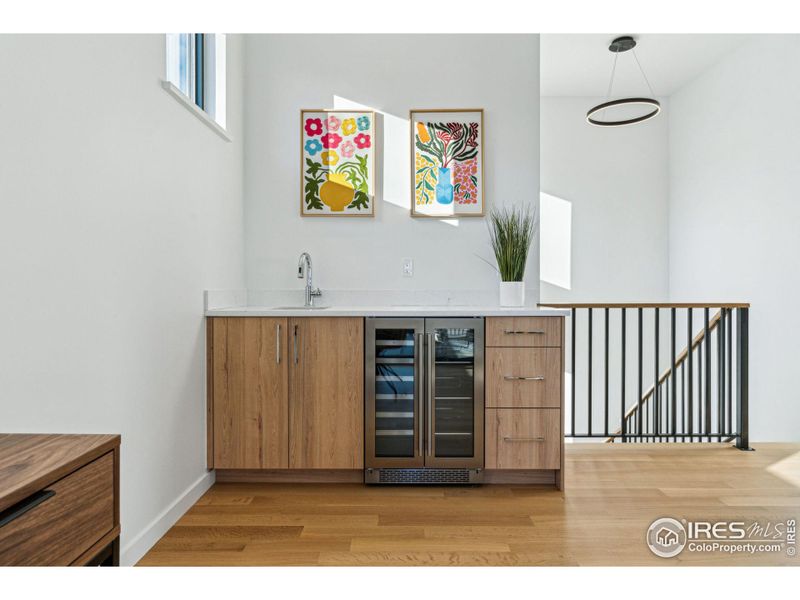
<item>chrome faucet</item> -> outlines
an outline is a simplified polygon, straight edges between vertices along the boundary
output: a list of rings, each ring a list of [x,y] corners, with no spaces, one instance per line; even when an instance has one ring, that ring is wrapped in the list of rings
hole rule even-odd
[[[306,277],[305,296],[304,305],[309,308],[313,307],[314,297],[318,297],[322,295],[322,292],[317,288],[313,288],[312,263],[310,253],[304,252],[299,257],[297,278],[300,279]]]

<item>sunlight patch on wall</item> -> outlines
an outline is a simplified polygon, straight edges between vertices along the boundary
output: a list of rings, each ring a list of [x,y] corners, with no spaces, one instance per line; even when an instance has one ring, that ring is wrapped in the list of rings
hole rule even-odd
[[[381,119],[376,119],[382,128],[383,142],[375,147],[380,149],[376,155],[376,162],[379,166],[377,175],[382,179],[382,200],[410,211],[410,177],[409,173],[410,165],[410,147],[409,120],[378,110],[374,108],[340,96],[333,95],[333,108],[337,110],[373,110]]]
[[[334,94],[332,108],[336,110],[373,110],[381,119],[376,119],[382,129],[383,140],[376,155],[377,175],[382,183],[382,197],[383,201],[410,211],[411,207],[410,164],[410,140],[409,119],[390,114],[367,105]],[[441,218],[436,221],[455,227],[459,226],[459,218]]]
[[[572,207],[569,201],[541,192],[540,200],[540,280],[567,290],[571,290],[571,247]]]

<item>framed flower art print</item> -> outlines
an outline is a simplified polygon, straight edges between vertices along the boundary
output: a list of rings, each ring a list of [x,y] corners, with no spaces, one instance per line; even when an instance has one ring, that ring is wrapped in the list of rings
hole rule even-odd
[[[485,212],[485,201],[483,191],[483,109],[438,109],[434,110],[411,110],[410,115],[411,139],[411,161],[412,217],[454,217],[483,216]]]
[[[304,108],[301,112],[301,216],[374,216],[374,178],[375,127],[374,111],[309,110]]]

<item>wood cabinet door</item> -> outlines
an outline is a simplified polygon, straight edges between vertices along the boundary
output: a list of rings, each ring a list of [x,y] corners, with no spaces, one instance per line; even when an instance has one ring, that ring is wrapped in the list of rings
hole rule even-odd
[[[276,469],[288,467],[288,326],[286,318],[266,318],[233,317],[213,319],[212,327],[213,445],[214,467],[224,469]]]
[[[363,469],[364,418],[364,335],[362,318],[326,317],[306,317],[289,319],[290,352],[289,455],[289,467],[295,469]]]
[[[486,409],[486,432],[485,465],[487,469],[561,469],[561,447],[562,443],[560,410],[547,408],[513,409]]]

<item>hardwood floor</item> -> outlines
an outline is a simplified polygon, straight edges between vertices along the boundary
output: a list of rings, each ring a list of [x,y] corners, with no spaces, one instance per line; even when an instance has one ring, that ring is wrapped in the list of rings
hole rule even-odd
[[[358,484],[217,484],[195,504],[138,564],[143,565],[700,565],[798,565],[800,559],[780,553],[739,554],[683,552],[673,559],[663,559],[652,555],[645,543],[646,531],[653,519],[664,516],[708,521],[725,520],[759,521],[762,525],[800,518],[800,444],[756,444],[756,452],[743,452],[726,445],[654,444],[568,444],[565,494],[549,487],[500,485],[476,487],[369,487]]]

